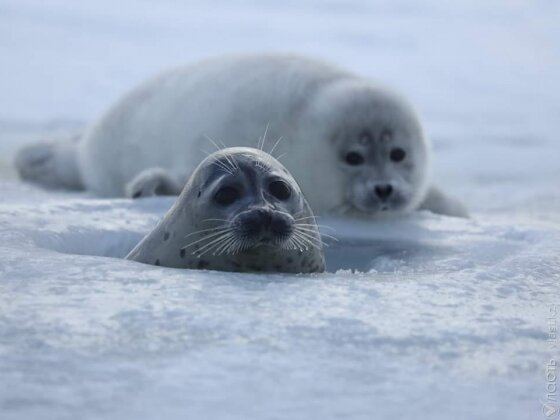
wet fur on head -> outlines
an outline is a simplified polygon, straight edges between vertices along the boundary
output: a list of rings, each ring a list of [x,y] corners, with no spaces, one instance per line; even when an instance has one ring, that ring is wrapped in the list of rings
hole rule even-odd
[[[204,268],[228,271],[259,271],[314,272],[324,270],[323,243],[314,217],[298,185],[286,169],[273,157],[257,149],[236,147],[220,150],[208,156],[197,168],[173,207],[159,224],[131,253],[128,258],[134,260],[173,267]]]

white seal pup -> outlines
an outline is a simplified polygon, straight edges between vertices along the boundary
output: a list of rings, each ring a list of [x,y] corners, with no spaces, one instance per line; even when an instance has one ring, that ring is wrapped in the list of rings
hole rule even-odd
[[[308,58],[286,55],[247,55],[211,59],[168,72],[140,86],[124,97],[86,131],[81,141],[55,145],[31,146],[20,153],[16,162],[22,177],[45,185],[80,186],[104,197],[138,197],[156,194],[178,194],[201,158],[200,150],[209,148],[206,136],[226,142],[226,146],[253,146],[267,126],[271,146],[278,137],[284,139],[274,147],[277,154],[286,154],[285,165],[299,183],[315,213],[363,216],[403,213],[420,208],[427,208],[440,213],[463,216],[466,212],[462,206],[431,187],[429,147],[416,114],[404,99],[381,86],[325,63]]]
[[[256,272],[283,272],[300,273],[323,272],[325,268],[321,237],[313,214],[297,183],[284,166],[271,156],[257,149],[238,147],[224,149],[214,153],[203,160],[193,173],[176,202],[156,227],[125,258],[144,263],[179,268],[194,268],[227,271]]]

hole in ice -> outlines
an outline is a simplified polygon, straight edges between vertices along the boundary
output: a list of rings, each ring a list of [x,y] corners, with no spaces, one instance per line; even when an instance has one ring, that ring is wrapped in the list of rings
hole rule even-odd
[[[335,229],[323,232],[337,237],[340,241],[324,240],[330,245],[324,249],[328,272],[334,272],[341,269],[363,272],[399,273],[440,272],[470,269],[474,266],[492,265],[498,260],[503,259],[523,246],[524,240],[513,240],[506,232],[501,235],[485,231],[471,221],[463,219],[455,219],[420,213],[403,219],[378,222],[350,222],[346,220],[321,218],[319,223]],[[152,229],[174,202],[174,198],[154,198],[141,200],[99,200],[85,199],[46,203],[28,210],[28,216],[33,216],[25,230],[39,247],[67,254],[100,256],[122,258]]]
[[[173,198],[165,198],[142,199],[141,202],[128,200],[107,200],[85,199],[69,200],[61,202],[53,202],[42,204],[28,211],[29,225],[25,229],[36,244],[40,247],[67,254],[101,256],[123,258],[143,237],[147,232],[154,228],[161,217],[171,206]]]

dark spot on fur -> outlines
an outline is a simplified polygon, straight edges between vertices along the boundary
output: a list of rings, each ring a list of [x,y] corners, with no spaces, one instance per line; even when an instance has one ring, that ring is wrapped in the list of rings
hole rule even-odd
[[[166,241],[168,240],[170,236],[169,232],[165,232],[164,235],[163,240]]]
[[[158,259],[156,259],[155,264],[156,266],[160,266],[160,260]]]
[[[198,261],[197,266],[198,269],[203,269],[209,266],[209,262],[201,259],[201,260]]]
[[[198,191],[197,197],[200,197],[201,195],[201,191]]]
[[[140,197],[141,195],[141,191],[139,191],[135,192],[132,196],[132,198],[134,198],[135,199]]]
[[[180,252],[180,257],[183,258],[185,257],[186,250],[185,249],[181,249]]]

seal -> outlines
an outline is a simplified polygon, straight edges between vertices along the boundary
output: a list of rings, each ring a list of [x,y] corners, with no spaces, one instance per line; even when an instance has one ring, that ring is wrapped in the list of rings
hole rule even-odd
[[[267,153],[253,148],[238,147],[223,149],[213,153],[203,160],[195,170],[173,206],[154,229],[128,254],[127,259],[149,264],[178,268],[187,268],[242,272],[278,272],[301,273],[324,272],[325,266],[321,236],[313,214],[298,184],[283,165]]]
[[[226,142],[226,146],[253,146],[268,126],[269,145],[261,141],[261,148],[285,155],[285,165],[299,182],[311,206],[318,215],[330,214],[363,217],[404,213],[423,208],[448,215],[465,216],[466,211],[463,206],[432,186],[430,175],[430,149],[415,111],[402,97],[382,86],[331,65],[310,58],[288,55],[249,55],[213,58],[168,72],[140,86],[124,97],[86,131],[81,141],[28,147],[19,154],[16,164],[22,177],[49,187],[60,186],[88,189],[103,197],[141,197],[160,194],[178,195],[201,158],[200,149],[209,148],[205,136]]]

